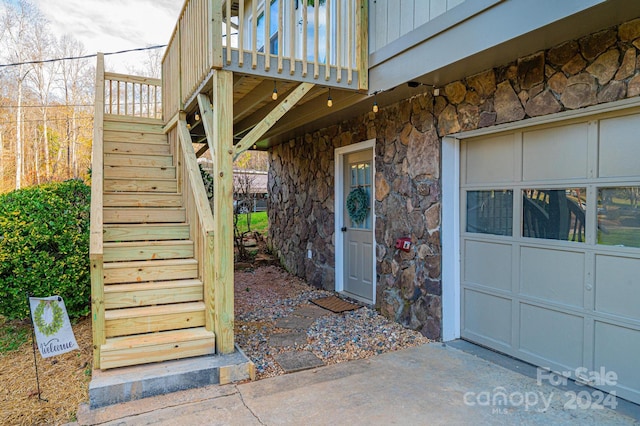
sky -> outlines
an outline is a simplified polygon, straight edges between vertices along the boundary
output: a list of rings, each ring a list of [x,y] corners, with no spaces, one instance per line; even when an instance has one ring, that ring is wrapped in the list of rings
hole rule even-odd
[[[178,16],[183,4],[183,0],[32,0],[49,22],[51,29],[57,37],[67,33],[83,43],[87,54],[116,51],[150,46],[167,44],[176,24]],[[108,56],[105,59],[107,71],[126,73],[133,66],[140,67],[139,63],[147,54],[127,54]]]

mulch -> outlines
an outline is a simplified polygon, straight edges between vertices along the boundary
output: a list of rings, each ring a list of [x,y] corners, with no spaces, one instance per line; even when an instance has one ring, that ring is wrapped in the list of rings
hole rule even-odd
[[[31,339],[17,350],[0,354],[0,424],[5,425],[35,425],[50,424],[59,425],[73,420],[79,404],[88,400],[88,386],[91,376],[92,348],[91,317],[85,317],[72,326],[80,350],[75,350],[59,356],[43,359],[38,352],[36,356],[42,398],[48,401],[41,401],[38,396],[33,354]]]

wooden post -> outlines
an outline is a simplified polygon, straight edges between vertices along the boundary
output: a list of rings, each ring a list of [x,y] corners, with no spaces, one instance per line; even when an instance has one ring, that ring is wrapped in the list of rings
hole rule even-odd
[[[94,122],[94,130],[92,152],[92,173],[91,196],[90,229],[90,250],[92,302],[92,320],[94,368],[100,368],[100,348],[105,342],[104,295],[103,252],[103,153],[104,91],[105,84],[104,75],[104,53],[98,53],[97,57],[95,95]]]
[[[358,89],[364,91],[368,91],[368,58],[369,54],[368,43],[368,2],[365,0],[360,0],[357,11],[357,57],[358,85]]]
[[[101,346],[106,343],[105,334],[105,326],[104,287],[103,255],[91,254],[90,257],[91,268],[90,272],[92,297],[91,296],[92,316],[93,355],[93,368],[100,369],[100,360]]]
[[[215,286],[214,315],[217,352],[223,354],[233,353],[234,349],[234,278],[233,259],[234,255],[233,238],[233,87],[233,72],[218,69],[213,75],[213,96],[214,106],[213,133],[212,148],[214,187],[214,245],[215,255],[213,261],[215,280]]]
[[[208,3],[208,8],[210,16],[208,28],[209,40],[209,49],[208,53],[209,57],[209,63],[213,69],[220,69],[223,67],[222,46],[222,4],[223,0],[210,0]]]

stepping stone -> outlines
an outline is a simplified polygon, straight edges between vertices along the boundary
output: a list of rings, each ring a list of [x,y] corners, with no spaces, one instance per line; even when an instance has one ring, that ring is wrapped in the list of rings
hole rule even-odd
[[[299,330],[305,330],[309,328],[315,320],[314,318],[310,318],[295,316],[288,316],[290,317],[279,318],[275,323],[275,327],[279,328]]]
[[[249,248],[256,247],[257,245],[257,241],[254,239],[246,239],[243,243],[244,246]]]
[[[286,352],[272,356],[278,364],[286,373],[290,373],[314,368],[324,366],[324,362],[313,353],[308,351],[298,351],[294,352]]]
[[[296,331],[297,332],[283,333],[275,333],[270,336],[269,341],[270,346],[279,348],[286,347],[290,347],[301,346],[307,343],[307,336],[306,332]]]
[[[322,308],[315,305],[299,305],[292,313],[293,315],[310,318],[317,319],[321,317],[329,314],[330,312]]]
[[[279,264],[279,261],[275,257],[259,253],[255,258],[254,261],[254,265],[258,266],[277,265]]]

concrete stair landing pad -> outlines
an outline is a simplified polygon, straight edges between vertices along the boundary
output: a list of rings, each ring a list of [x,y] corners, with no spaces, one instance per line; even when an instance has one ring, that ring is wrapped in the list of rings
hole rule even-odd
[[[118,368],[104,371],[94,370],[92,379],[89,385],[89,409],[94,409],[106,406],[183,390],[219,384],[221,385],[255,378],[255,366],[237,346],[236,351],[228,355],[211,355],[157,363]]]

